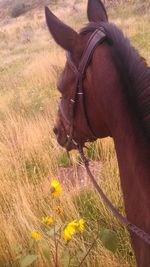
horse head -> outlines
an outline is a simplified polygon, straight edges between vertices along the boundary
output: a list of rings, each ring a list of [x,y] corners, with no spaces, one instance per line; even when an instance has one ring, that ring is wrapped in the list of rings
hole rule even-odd
[[[78,74],[71,67],[70,61],[77,71],[84,51],[84,50],[91,35],[91,33],[84,34],[78,33],[62,22],[46,7],[45,11],[47,24],[50,32],[55,40],[63,49],[67,51],[67,58],[65,67],[57,83],[58,90],[60,91],[61,95],[57,119],[54,129],[54,132],[60,145],[65,146],[69,150],[77,147],[77,143],[83,146],[86,141],[92,141],[99,137],[105,137],[111,135],[106,123],[101,105],[97,99],[97,83],[95,75],[93,75],[93,60],[90,61],[88,65],[82,81],[83,93],[78,92],[75,98],[75,103],[73,97],[76,91]],[[102,21],[100,22],[108,23],[108,19],[106,11],[102,2],[96,0],[94,1],[89,1],[87,12],[89,21],[94,23]],[[102,52],[107,49],[107,44],[103,43],[101,47]],[[68,142],[71,133],[73,142]],[[103,80],[102,83],[99,87],[103,87]],[[73,104],[75,108],[71,108]],[[86,122],[88,117],[88,123]],[[105,54],[103,58],[104,61]]]

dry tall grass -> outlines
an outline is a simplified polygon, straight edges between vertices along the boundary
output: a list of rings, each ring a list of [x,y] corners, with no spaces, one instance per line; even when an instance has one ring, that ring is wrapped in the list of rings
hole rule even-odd
[[[44,20],[43,10],[37,10],[26,14],[4,25],[0,29],[0,102],[0,214],[0,266],[19,266],[15,261],[15,247],[19,244],[26,248],[30,239],[30,232],[35,228],[39,229],[41,216],[45,214],[51,214],[51,200],[49,190],[49,179],[59,176],[59,166],[67,162],[64,152],[57,144],[52,131],[55,118],[57,102],[59,94],[56,90],[55,81],[64,64],[64,52],[55,45],[46,28]],[[96,233],[98,223],[102,227],[116,230],[119,241],[118,251],[114,254],[106,249],[99,240],[89,256],[83,266],[96,267],[121,267],[135,266],[134,257],[132,256],[130,243],[127,231],[112,215],[95,192],[87,182],[85,189],[80,191],[78,184],[70,189],[69,194],[65,184],[60,201],[64,211],[64,220],[68,221],[83,216],[87,222],[87,228],[85,235],[91,236],[87,242],[82,238],[81,247],[85,250],[92,241],[92,236]],[[134,1],[129,1],[128,5],[123,4],[108,8],[111,19],[120,26],[150,63],[149,43],[150,39],[150,16],[147,10],[148,6],[143,5],[142,10],[136,6]],[[97,141],[95,156],[103,162],[102,169],[98,178],[104,190],[118,209],[123,210],[122,193],[120,187],[117,163],[112,140]],[[70,3],[65,4],[62,2],[59,6],[53,6],[53,10],[61,18],[77,29],[85,23],[85,2],[77,1],[75,11]],[[39,249],[38,252],[38,260],[35,266],[43,267],[50,266]],[[79,163],[76,153],[72,153],[72,159],[73,163],[72,172],[76,170]]]

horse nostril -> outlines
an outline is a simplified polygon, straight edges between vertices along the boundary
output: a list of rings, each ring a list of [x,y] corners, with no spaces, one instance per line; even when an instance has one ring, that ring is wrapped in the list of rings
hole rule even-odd
[[[54,134],[57,135],[58,135],[58,129],[59,128],[55,127],[53,129]]]

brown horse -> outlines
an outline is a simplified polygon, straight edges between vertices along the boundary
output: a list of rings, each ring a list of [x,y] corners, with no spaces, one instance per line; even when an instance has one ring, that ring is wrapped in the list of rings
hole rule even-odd
[[[58,88],[62,95],[58,115],[57,122],[54,129],[59,144],[65,147],[69,150],[75,148],[79,144],[83,146],[87,140],[92,141],[96,139],[111,136],[114,140],[118,161],[121,181],[127,217],[130,221],[150,234],[150,149],[149,145],[150,135],[150,70],[143,58],[141,58],[136,50],[132,48],[128,40],[117,27],[108,22],[108,17],[104,5],[98,0],[89,0],[87,13],[90,22],[79,34],[71,28],[64,24],[52,14],[50,10],[46,7],[46,18],[48,27],[53,37],[57,43],[69,53],[64,70],[58,82]],[[78,92],[75,103],[72,97],[75,93],[77,85],[76,73],[84,50],[92,33],[100,26],[105,33],[106,37],[104,41],[96,47],[86,69],[82,83],[83,93]],[[142,239],[131,233],[132,244],[134,249],[138,267],[150,267],[150,247]],[[70,115],[70,112],[72,103],[75,107]]]

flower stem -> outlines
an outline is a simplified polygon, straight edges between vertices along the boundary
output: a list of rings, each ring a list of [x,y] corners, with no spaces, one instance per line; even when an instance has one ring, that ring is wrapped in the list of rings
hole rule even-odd
[[[66,267],[70,267],[71,261],[71,254],[69,252],[69,259],[68,266]]]
[[[56,239],[55,243],[56,255],[55,266],[58,267],[58,243]]]
[[[58,233],[56,233],[55,224],[54,226],[54,235],[55,249],[55,267],[58,267],[58,248],[59,242],[58,242],[56,234]]]
[[[78,266],[79,267],[81,266],[87,257],[91,250],[95,244],[98,238],[98,235],[94,240],[93,242],[87,251],[85,255],[82,259]]]
[[[59,243],[57,239],[57,235],[55,225],[56,220],[56,216],[54,212],[54,198],[52,201],[52,207],[54,222],[54,238],[55,252],[55,261],[54,259],[55,263],[55,267],[59,267],[58,262],[58,247]]]

